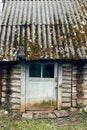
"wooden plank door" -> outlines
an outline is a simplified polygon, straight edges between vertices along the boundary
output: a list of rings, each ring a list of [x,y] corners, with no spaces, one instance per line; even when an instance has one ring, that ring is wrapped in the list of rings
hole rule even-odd
[[[26,70],[26,109],[29,110],[43,110],[56,109],[56,101],[57,103],[56,94],[56,89],[55,72],[55,64],[48,63],[46,64],[40,63],[42,64],[29,64],[28,62]]]

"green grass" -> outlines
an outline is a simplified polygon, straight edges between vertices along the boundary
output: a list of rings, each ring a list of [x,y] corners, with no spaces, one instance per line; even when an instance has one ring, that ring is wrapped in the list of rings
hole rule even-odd
[[[0,130],[87,130],[87,114],[85,113],[81,113],[83,114],[78,114],[74,116],[76,117],[72,116],[74,117],[71,116],[67,118],[61,119],[62,122],[59,122],[61,121],[57,119],[53,120],[40,120],[42,119],[38,120],[31,120],[19,118],[19,115],[18,117],[16,113],[16,116],[10,114],[6,115],[2,114],[0,116]],[[75,121],[74,120],[72,124],[72,120],[68,120],[71,119],[72,117]]]

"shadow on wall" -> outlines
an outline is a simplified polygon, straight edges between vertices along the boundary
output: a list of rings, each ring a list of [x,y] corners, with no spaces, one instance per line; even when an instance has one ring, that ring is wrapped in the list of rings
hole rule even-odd
[[[10,96],[12,92],[11,91],[11,78],[12,66],[13,66],[11,62],[6,62],[5,65],[5,73],[6,71],[5,76],[5,80],[6,84],[5,82],[6,86],[5,93],[5,98],[4,107],[6,110],[6,111],[10,112],[11,105],[10,100],[11,96]]]

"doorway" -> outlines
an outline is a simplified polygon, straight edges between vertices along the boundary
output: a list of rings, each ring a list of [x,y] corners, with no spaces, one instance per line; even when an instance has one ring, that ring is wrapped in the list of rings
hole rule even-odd
[[[26,71],[26,91],[25,89],[26,95],[26,110],[41,110],[56,109],[57,101],[56,89],[57,83],[57,69],[55,63],[48,62],[44,63],[38,62],[32,62],[34,63],[27,62]]]

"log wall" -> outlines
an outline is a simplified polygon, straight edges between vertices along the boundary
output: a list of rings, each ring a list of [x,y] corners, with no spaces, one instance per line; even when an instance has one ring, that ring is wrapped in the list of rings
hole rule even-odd
[[[63,71],[62,76],[63,74],[62,79],[63,77],[62,82],[62,108],[67,108],[71,107],[71,78],[72,72],[71,74],[72,70],[72,65],[70,64],[63,64],[63,69],[62,73]]]
[[[79,93],[81,93],[81,97],[79,99],[78,94],[79,94],[78,89],[78,85],[77,82],[78,84],[77,80],[77,76],[78,72],[77,69],[77,65],[75,65],[77,64],[73,65],[72,70],[72,107],[82,107],[87,105],[87,64],[85,63],[83,67],[82,75],[83,75],[81,80],[83,80],[83,81],[80,88],[81,92]]]
[[[76,88],[77,80],[76,76],[77,72],[77,66],[75,65],[73,65],[72,70],[72,107],[77,107],[77,89]]]
[[[83,76],[84,80],[83,89],[84,94],[83,101],[83,105],[87,106],[87,62],[84,67]]]
[[[20,105],[21,91],[21,65],[17,63],[3,63],[2,72],[2,96],[1,100],[2,104],[5,108],[5,109],[10,108],[11,110],[13,109],[15,110],[20,109]]]
[[[61,94],[62,98],[62,108],[78,107],[78,104],[82,104],[80,105],[85,106],[87,105],[87,63],[84,64],[82,74],[83,74],[82,79],[83,77],[83,83],[81,84],[83,95],[81,98],[81,100],[78,100],[78,96],[77,81],[77,75],[78,71],[77,68],[77,64],[66,63],[66,65],[64,62],[62,70],[62,84],[61,88],[62,90]],[[10,108],[13,110],[20,110],[21,100],[21,64],[15,63],[3,63],[2,68],[2,94],[1,101],[4,107],[7,108],[9,107]]]

